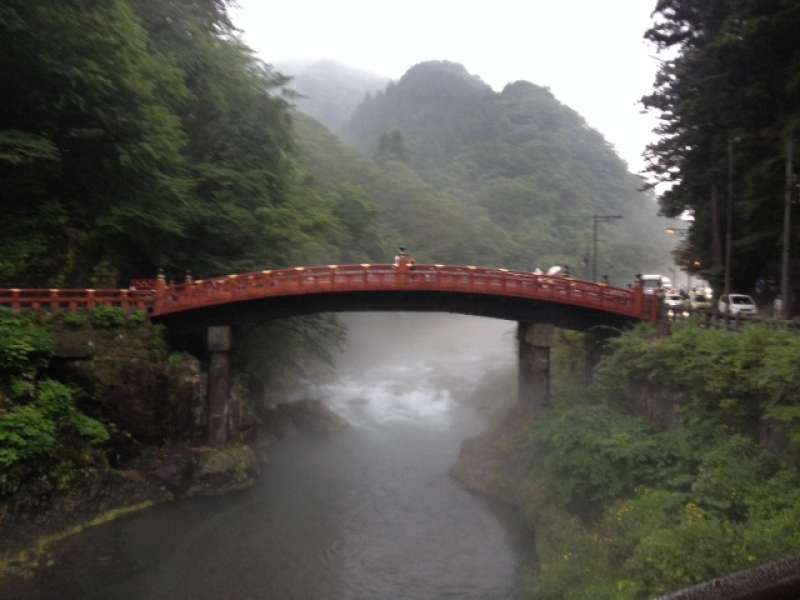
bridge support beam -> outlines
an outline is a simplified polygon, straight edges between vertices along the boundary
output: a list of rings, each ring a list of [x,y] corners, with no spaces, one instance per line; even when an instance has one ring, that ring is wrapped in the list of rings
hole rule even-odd
[[[552,324],[519,322],[517,334],[518,342],[518,403],[539,410],[550,405],[550,350],[552,346],[554,328]]]
[[[208,418],[208,443],[214,446],[223,446],[229,441],[229,425],[231,409],[231,370],[230,366],[231,330],[229,326],[217,326],[207,328],[207,347],[210,357],[208,376],[207,412]]]

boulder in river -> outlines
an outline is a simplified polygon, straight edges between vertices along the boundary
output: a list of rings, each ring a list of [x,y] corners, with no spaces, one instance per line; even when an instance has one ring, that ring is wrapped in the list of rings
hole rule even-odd
[[[193,467],[189,487],[181,494],[186,497],[223,495],[232,492],[244,490],[253,486],[259,473],[259,463],[252,448],[245,445],[239,445],[222,448],[195,448],[191,449]]]
[[[282,437],[302,432],[321,434],[339,431],[347,427],[349,423],[342,417],[330,410],[322,400],[305,399],[297,401],[279,404],[263,411],[261,415],[263,431],[267,434]]]

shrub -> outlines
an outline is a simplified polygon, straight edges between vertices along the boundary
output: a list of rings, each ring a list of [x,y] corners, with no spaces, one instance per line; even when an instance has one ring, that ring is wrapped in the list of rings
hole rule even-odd
[[[146,311],[142,310],[134,310],[127,314],[126,321],[127,325],[133,328],[138,327],[142,325],[148,321],[148,315]]]
[[[4,308],[0,308],[0,370],[5,370],[13,373],[38,368],[46,364],[54,350],[54,343],[51,336],[44,328],[36,324],[26,317]]]
[[[183,363],[194,358],[190,353],[180,351],[182,352],[172,352],[168,355],[166,360],[167,364],[174,365],[178,365]]]
[[[748,552],[743,538],[741,528],[727,521],[706,518],[698,514],[694,517],[688,509],[687,516],[678,526],[652,531],[641,540],[633,554],[623,567],[626,573],[640,582],[641,597],[649,598],[708,580],[722,574],[754,566],[752,557]]]
[[[519,489],[525,507],[531,509],[536,535],[538,565],[531,588],[531,598],[648,598],[727,573],[800,552],[800,473],[755,442],[759,420],[765,416],[779,422],[788,438],[800,447],[800,335],[751,325],[740,332],[719,331],[678,324],[669,338],[655,338],[651,328],[642,326],[609,342],[610,352],[598,369],[594,403],[584,400],[548,411],[532,425],[530,453],[533,465]],[[641,393],[678,400],[678,418],[672,430],[656,431],[630,414],[632,408],[641,410]],[[566,516],[553,518],[561,510]]]
[[[69,313],[64,316],[63,321],[64,325],[69,328],[76,329],[82,329],[88,326],[89,320],[87,316],[84,312],[78,312],[74,313]]]
[[[658,467],[672,459],[670,451],[657,443],[657,438],[650,434],[648,426],[643,420],[618,414],[600,406],[583,406],[551,413],[540,420],[533,426],[532,435],[543,465],[556,481],[562,497],[570,504],[601,504],[631,492],[636,485],[652,481],[658,472]]]
[[[16,407],[0,417],[0,468],[8,468],[19,462],[34,459],[48,454],[56,444],[56,427],[55,423],[34,406],[27,405]]]
[[[126,318],[125,312],[121,308],[104,306],[99,306],[92,310],[90,318],[91,323],[94,328],[104,330],[120,328],[125,324]]]
[[[34,405],[45,415],[56,423],[61,428],[72,428],[90,444],[98,444],[106,441],[111,437],[103,424],[81,413],[74,404],[72,391],[66,386],[54,380],[45,380],[38,387],[36,398]]]
[[[0,468],[9,468],[18,463],[41,458],[51,453],[59,442],[59,433],[74,431],[88,444],[100,444],[111,438],[104,424],[81,413],[74,404],[71,390],[62,384],[53,380],[45,380],[36,387],[35,397],[32,403],[14,407],[9,411],[0,415]]]
[[[18,377],[13,377],[8,385],[8,389],[10,393],[10,397],[15,400],[25,399],[29,399],[33,397],[35,390],[35,383],[31,380]]]

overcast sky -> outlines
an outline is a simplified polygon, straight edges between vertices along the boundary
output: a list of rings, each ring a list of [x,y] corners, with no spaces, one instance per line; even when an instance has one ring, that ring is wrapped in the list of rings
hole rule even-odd
[[[653,51],[641,37],[648,27],[655,0],[408,0],[392,3],[379,0],[287,0],[278,3],[261,0],[239,0],[240,9],[236,13],[236,23],[244,32],[245,40],[267,63],[293,59],[332,59],[397,80],[412,65],[425,60],[448,60],[462,63],[470,71],[498,90],[511,81],[523,79],[549,87],[560,100],[578,111],[614,145],[635,173],[643,167],[641,152],[652,137],[653,117],[641,115],[637,100],[649,90],[658,64]]]

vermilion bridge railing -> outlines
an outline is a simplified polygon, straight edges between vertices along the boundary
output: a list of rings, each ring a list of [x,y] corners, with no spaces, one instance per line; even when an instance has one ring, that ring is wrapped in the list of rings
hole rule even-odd
[[[73,312],[95,308],[99,306],[112,306],[121,308],[126,311],[138,309],[150,311],[155,301],[156,294],[153,290],[146,291],[117,289],[0,289],[0,305],[17,310],[44,310]]]
[[[274,297],[328,293],[406,291],[425,291],[496,295],[560,303],[608,312],[654,322],[659,318],[659,300],[652,296],[644,295],[640,289],[624,289],[561,276],[551,276],[494,268],[435,265],[398,266],[386,264],[362,264],[288,268],[230,275],[169,285],[160,280],[136,280],[130,290],[54,290],[0,289],[0,305],[20,310],[33,309],[74,311],[104,305],[127,309],[140,308],[148,310],[154,317],[230,303]]]

